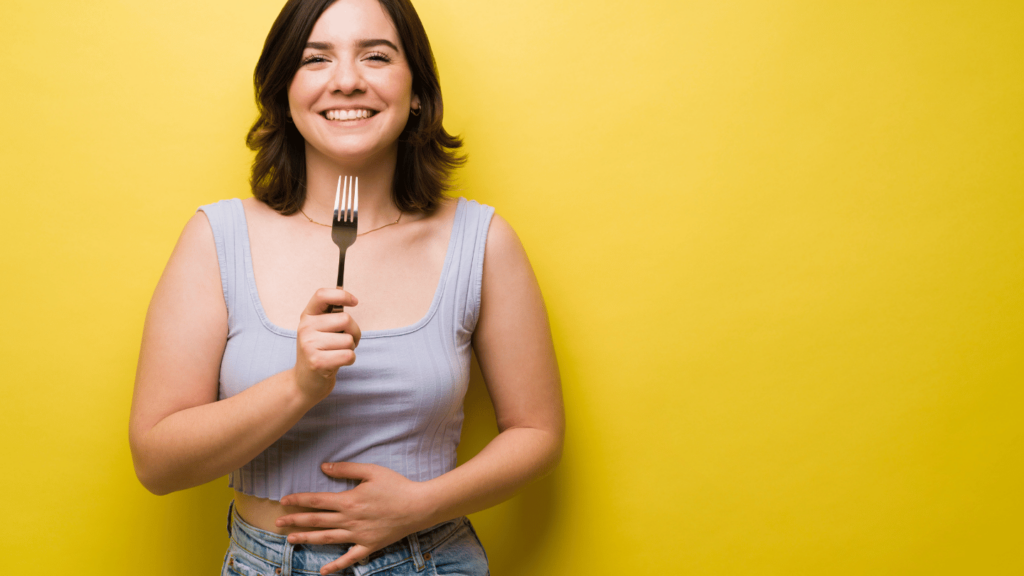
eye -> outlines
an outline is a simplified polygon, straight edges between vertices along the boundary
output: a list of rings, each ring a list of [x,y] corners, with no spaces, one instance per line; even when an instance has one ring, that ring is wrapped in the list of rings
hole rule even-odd
[[[315,55],[304,58],[301,63],[302,66],[313,63],[320,63],[327,62],[327,60],[324,56],[320,55]]]
[[[390,63],[392,60],[388,55],[382,52],[373,52],[367,55],[366,59],[375,61],[379,62]]]

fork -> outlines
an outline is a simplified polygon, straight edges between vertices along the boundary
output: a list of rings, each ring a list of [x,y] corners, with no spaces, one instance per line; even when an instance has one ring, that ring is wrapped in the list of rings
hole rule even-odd
[[[358,217],[358,177],[344,176],[344,187],[342,177],[339,176],[332,223],[332,240],[339,247],[340,253],[337,284],[339,288],[344,286],[344,268],[347,249],[356,241]],[[330,313],[344,310],[342,306],[330,305],[326,312]]]

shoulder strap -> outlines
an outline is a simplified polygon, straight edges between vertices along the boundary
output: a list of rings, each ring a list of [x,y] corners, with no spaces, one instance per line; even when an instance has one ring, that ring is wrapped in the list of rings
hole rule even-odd
[[[464,332],[470,334],[474,331],[479,317],[481,294],[484,253],[488,231],[494,211],[492,207],[459,198],[460,208],[457,212],[452,231],[453,252],[446,282],[446,296],[450,297],[456,324]]]
[[[240,302],[240,298],[244,298],[246,294],[245,285],[246,276],[245,269],[245,248],[248,242],[247,231],[242,204],[239,199],[229,199],[197,208],[204,212],[210,223],[214,236],[220,270],[222,287],[228,312],[229,328],[233,326]]]

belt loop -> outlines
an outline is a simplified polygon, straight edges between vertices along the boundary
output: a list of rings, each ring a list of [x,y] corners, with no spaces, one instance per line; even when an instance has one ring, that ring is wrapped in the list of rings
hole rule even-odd
[[[420,541],[419,543],[418,533],[413,533],[406,537],[410,547],[410,548],[416,571],[420,572],[424,570],[426,566],[420,547]]]
[[[233,506],[234,502],[233,499],[229,505],[229,508],[227,516],[227,523],[226,528],[230,539],[232,535],[232,520]]]
[[[292,576],[292,565],[294,549],[294,545],[286,540],[284,548],[280,576]]]

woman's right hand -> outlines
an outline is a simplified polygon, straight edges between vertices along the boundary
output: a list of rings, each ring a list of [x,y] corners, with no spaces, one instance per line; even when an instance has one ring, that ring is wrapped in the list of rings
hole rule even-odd
[[[317,401],[326,397],[333,389],[337,372],[340,367],[353,364],[355,360],[355,350],[361,335],[360,328],[347,312],[327,313],[330,305],[348,307],[357,305],[358,301],[353,295],[340,288],[320,288],[312,297],[301,315],[297,331],[297,355],[295,369],[296,383],[303,394]]]

